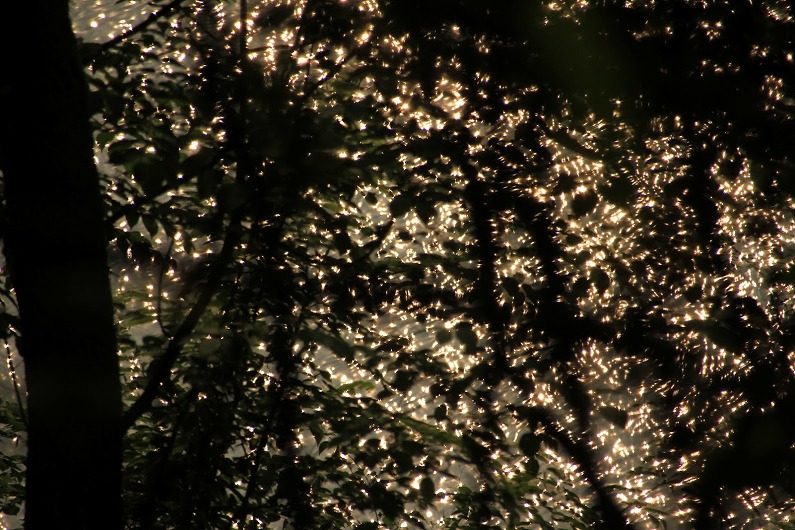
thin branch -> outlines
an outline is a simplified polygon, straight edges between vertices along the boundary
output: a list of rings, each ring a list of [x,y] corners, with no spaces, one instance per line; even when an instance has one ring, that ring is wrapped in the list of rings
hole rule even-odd
[[[308,101],[315,93],[329,81],[333,79],[342,69],[346,65],[355,58],[360,56],[363,51],[370,45],[369,40],[351,50],[343,59],[330,66],[326,73],[319,78],[313,83],[308,85],[304,90],[300,98],[300,104],[302,105]]]
[[[586,480],[596,495],[603,518],[603,528],[611,530],[631,530],[635,527],[628,522],[621,509],[616,503],[608,492],[606,487],[598,475],[598,468],[591,451],[582,440],[574,439],[563,429],[559,426],[547,411],[540,407],[532,407],[532,416],[542,425],[544,429],[562,444],[565,450],[583,472]]]
[[[297,337],[294,332],[286,335],[281,327],[273,336],[269,349],[277,364],[278,380],[273,383],[272,400],[261,429],[259,438],[253,452],[253,456],[245,491],[241,498],[233,520],[237,520],[240,527],[244,527],[245,519],[258,484],[257,478],[261,463],[262,455],[266,448],[268,442],[273,435],[272,428],[281,409],[285,395],[291,388],[294,381],[295,370],[304,353],[309,348],[307,343],[298,351],[291,354]],[[298,312],[298,320],[293,324],[293,329],[300,329],[306,321],[306,304],[302,303]]]
[[[177,9],[186,0],[172,0],[159,9],[152,13],[146,18],[128,30],[105,42],[100,45],[99,51],[103,52],[113,47],[135,35],[147,29],[148,27]]]
[[[188,413],[191,404],[199,393],[194,385],[186,395],[184,404],[177,417],[174,422],[172,430],[165,443],[155,468],[149,477],[149,481],[146,490],[147,494],[144,498],[142,504],[143,508],[139,511],[142,515],[142,524],[141,528],[152,528],[154,524],[157,513],[156,509],[158,497],[162,492],[168,462],[173,452],[178,434],[183,425]]]
[[[471,227],[475,242],[475,250],[478,264],[477,268],[478,276],[474,286],[475,298],[482,308],[482,319],[487,323],[494,352],[492,375],[496,378],[495,383],[501,380],[511,371],[505,341],[505,324],[502,311],[498,301],[498,287],[499,275],[497,269],[499,246],[493,220],[495,216],[490,199],[491,190],[487,184],[478,180],[474,168],[469,167],[465,169],[467,176],[465,195],[469,207]]]
[[[240,221],[237,217],[230,222],[223,245],[215,260],[206,282],[191,310],[172,336],[163,354],[152,362],[148,368],[149,379],[143,392],[128,410],[124,412],[122,419],[122,434],[131,428],[137,420],[151,408],[153,401],[157,395],[161,386],[169,377],[172,369],[182,350],[183,345],[194,330],[219,288],[226,268],[232,260],[235,248],[241,236]]]
[[[295,339],[294,332],[289,336],[280,328],[274,335],[271,344],[271,348],[275,356],[279,378],[273,383],[275,387],[271,393],[271,405],[262,424],[262,428],[254,452],[245,491],[235,512],[234,520],[238,521],[239,527],[243,527],[252,498],[258,485],[258,473],[261,466],[261,459],[268,443],[274,435],[273,428],[282,408],[285,396],[292,386],[298,354],[290,355]],[[303,320],[303,308],[301,312]]]
[[[241,63],[246,62],[248,33],[247,23],[248,15],[248,4],[247,0],[240,0],[239,9],[240,28],[239,37],[239,50]]]
[[[158,276],[156,297],[157,295],[156,308],[156,319],[159,327],[164,336],[170,336],[163,322],[162,315],[162,290],[164,278],[166,271],[170,265],[172,251],[174,244],[174,238],[171,237],[164,259],[164,261],[161,265]]]

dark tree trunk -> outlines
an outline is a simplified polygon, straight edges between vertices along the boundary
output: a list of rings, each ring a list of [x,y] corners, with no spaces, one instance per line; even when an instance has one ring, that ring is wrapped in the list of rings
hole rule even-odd
[[[79,529],[115,530],[121,527],[120,475],[121,461],[120,433],[121,397],[111,294],[109,283],[102,201],[93,154],[85,76],[79,61],[66,0],[18,0],[5,4],[0,19],[0,58],[0,169],[3,175],[5,207],[4,253],[20,309],[21,325],[20,351],[25,361],[29,420],[25,519],[26,530]]]

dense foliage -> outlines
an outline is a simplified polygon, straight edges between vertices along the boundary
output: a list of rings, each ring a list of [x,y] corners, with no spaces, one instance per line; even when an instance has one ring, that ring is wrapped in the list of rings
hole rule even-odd
[[[724,528],[793,528],[795,413],[792,348],[795,342],[793,177],[793,14],[788,2],[535,2],[471,0],[326,0],[242,2],[233,4],[195,1],[156,3],[154,15],[106,44],[85,41],[82,50],[95,100],[96,143],[109,214],[108,228],[125,388],[125,504],[128,528]],[[0,410],[1,436],[25,436],[13,395]],[[4,511],[19,505],[19,473],[0,472]],[[2,317],[9,341],[14,332],[13,309]],[[0,467],[20,470],[13,456],[2,455]]]

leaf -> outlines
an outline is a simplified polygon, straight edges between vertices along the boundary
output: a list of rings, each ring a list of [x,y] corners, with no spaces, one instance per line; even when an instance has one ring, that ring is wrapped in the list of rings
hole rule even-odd
[[[742,350],[744,345],[743,338],[735,331],[717,322],[702,320],[692,320],[685,323],[685,326],[701,333],[709,340],[719,347],[732,352],[738,352]]]
[[[145,195],[149,197],[154,197],[161,193],[163,185],[176,180],[176,170],[164,161],[152,156],[136,162],[132,170],[133,175],[136,181],[141,187]]]
[[[456,326],[456,336],[460,342],[464,345],[466,353],[470,354],[475,352],[477,346],[478,338],[471,325],[472,324],[463,323]]]
[[[334,353],[348,361],[353,360],[355,352],[354,348],[340,337],[329,334],[317,329],[303,329],[297,332],[297,336],[305,342],[320,345],[326,347]]]
[[[626,206],[635,193],[636,187],[628,177],[621,176],[616,178],[611,179],[608,184],[599,186],[599,192],[607,201],[617,206]]]
[[[436,490],[434,482],[430,477],[425,477],[420,481],[419,488],[421,497],[425,503],[429,503],[436,495]]]
[[[127,167],[132,167],[133,164],[145,156],[143,151],[136,146],[136,142],[129,140],[120,140],[108,146],[108,159],[111,164],[120,165]]]
[[[18,321],[20,317],[4,312],[0,313],[0,338],[7,339],[12,335],[10,328],[19,326]]]
[[[468,454],[472,462],[475,463],[482,462],[488,459],[489,451],[486,447],[473,437],[467,434],[462,437],[462,446]]]
[[[403,370],[398,370],[391,385],[400,392],[404,392],[411,388],[418,374],[416,372]]]
[[[341,393],[352,393],[374,389],[376,385],[372,381],[358,380],[360,381],[355,381],[341,385],[336,389]]]
[[[432,202],[427,200],[423,200],[415,204],[417,214],[420,218],[424,224],[428,225],[432,219],[436,214],[435,206]]]
[[[628,413],[621,409],[611,406],[603,406],[598,409],[598,413],[603,417],[618,427],[622,429],[626,428],[626,426],[628,419]]]
[[[529,458],[524,464],[525,471],[531,476],[534,477],[538,474],[540,467],[537,458]]]
[[[771,275],[771,280],[774,282],[785,283],[791,285],[795,285],[795,267],[791,267],[789,268],[783,269]]]
[[[159,229],[159,225],[155,218],[146,214],[142,219],[144,226],[151,236],[155,236]]]
[[[414,196],[406,193],[398,193],[392,200],[389,207],[391,215],[395,218],[401,217],[408,212],[411,208],[415,199]]]
[[[397,419],[399,422],[412,429],[423,437],[424,440],[445,443],[451,443],[457,445],[461,445],[461,440],[456,436],[426,423],[404,416]]]
[[[200,148],[198,151],[185,158],[182,162],[182,171],[186,177],[192,177],[200,174],[206,170],[213,163],[215,155],[212,149],[206,148]]]
[[[219,170],[215,168],[210,168],[199,173],[197,177],[197,190],[200,197],[205,198],[213,196],[217,191],[223,179],[223,173]]]
[[[525,455],[529,457],[533,457],[537,454],[541,444],[541,440],[539,436],[531,433],[526,433],[521,436],[519,442],[519,446],[522,451]]]
[[[445,344],[451,341],[453,337],[452,333],[446,329],[442,329],[437,331],[435,335],[436,339],[439,344]]]
[[[571,202],[571,207],[573,215],[578,218],[583,216],[592,211],[598,202],[598,196],[593,192],[591,191],[586,193],[575,196]]]
[[[219,191],[218,198],[219,207],[224,211],[229,212],[235,211],[247,203],[249,199],[246,187],[236,182],[223,185]]]
[[[609,275],[599,268],[594,268],[590,273],[590,279],[596,288],[599,293],[603,293],[609,288],[611,281]]]
[[[294,8],[288,4],[281,4],[266,9],[256,18],[255,23],[259,26],[265,29],[274,29],[280,25],[294,14]]]
[[[216,339],[208,339],[201,342],[200,341],[197,351],[198,354],[203,357],[214,358],[218,356],[219,352],[220,341]]]

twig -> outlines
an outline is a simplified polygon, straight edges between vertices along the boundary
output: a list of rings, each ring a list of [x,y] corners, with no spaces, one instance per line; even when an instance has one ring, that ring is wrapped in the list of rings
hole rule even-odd
[[[493,374],[498,382],[506,376],[511,369],[506,349],[505,324],[502,311],[497,298],[499,275],[497,269],[497,261],[500,248],[493,221],[495,217],[490,198],[491,192],[488,185],[478,180],[474,168],[466,167],[467,181],[465,196],[469,208],[477,260],[477,270],[478,276],[473,287],[475,298],[481,306],[483,317],[488,327],[490,339],[494,350],[493,361]]]
[[[149,410],[161,386],[168,378],[185,342],[194,330],[200,319],[204,314],[221,283],[225,269],[232,260],[235,248],[240,238],[240,221],[239,216],[235,216],[230,222],[222,248],[216,257],[206,283],[193,307],[172,336],[163,354],[151,363],[149,369],[149,379],[143,392],[123,415],[122,420],[122,434],[126,432],[139,418]]]
[[[313,83],[306,87],[301,95],[300,102],[302,104],[308,101],[324,84],[332,79],[341,71],[343,67],[353,59],[359,56],[364,49],[370,44],[368,41],[350,51],[343,59],[329,67],[325,75],[323,75]]]
[[[247,51],[247,43],[248,33],[247,29],[248,9],[248,4],[247,0],[240,0],[239,9],[240,13],[239,14],[240,31],[239,36],[239,50],[241,63],[245,62]]]
[[[532,407],[532,415],[544,428],[549,433],[562,444],[565,450],[583,472],[586,480],[596,495],[603,518],[603,527],[612,530],[631,530],[635,527],[628,522],[622,511],[608,492],[606,487],[599,478],[596,464],[590,450],[582,440],[572,438],[563,428],[559,427],[547,411],[540,407]]]
[[[177,436],[187,416],[189,407],[199,393],[194,385],[186,395],[184,404],[177,417],[174,422],[172,430],[165,443],[155,468],[149,478],[148,488],[146,488],[147,494],[142,501],[143,509],[139,511],[142,513],[142,528],[151,528],[154,524],[157,513],[156,508],[156,497],[162,492],[167,465],[174,448]]]
[[[240,528],[243,528],[252,497],[258,484],[257,474],[261,466],[261,458],[273,433],[272,428],[280,411],[285,396],[295,382],[294,373],[298,363],[309,345],[305,343],[302,349],[290,356],[296,339],[296,334],[292,333],[286,336],[277,331],[269,348],[275,355],[279,379],[271,384],[276,385],[273,390],[271,405],[262,424],[262,429],[253,452],[253,457],[244,494],[240,497],[240,501],[234,517],[238,522]],[[305,322],[307,305],[302,303],[298,312],[299,316],[298,320],[294,325],[294,329],[300,329]]]
[[[105,42],[100,45],[99,51],[103,52],[111,48],[133,36],[141,32],[163,17],[169,14],[182,4],[186,0],[172,0],[156,11],[152,13],[146,18],[128,30]]]
[[[246,488],[234,516],[242,529],[244,525],[251,499],[258,485],[257,475],[261,465],[261,459],[269,441],[273,435],[273,427],[281,410],[284,398],[291,387],[293,373],[296,363],[296,359],[290,359],[288,353],[292,348],[295,338],[294,334],[288,338],[282,333],[277,332],[276,336],[270,344],[277,354],[276,359],[279,379],[272,384],[276,385],[271,395],[272,399],[266,418],[262,423],[262,428],[254,452]]]
[[[164,261],[161,265],[158,277],[157,288],[156,315],[156,319],[159,327],[164,336],[169,336],[169,333],[163,323],[162,316],[162,289],[165,273],[170,264],[172,251],[174,243],[174,238],[171,237],[165,256]]]

